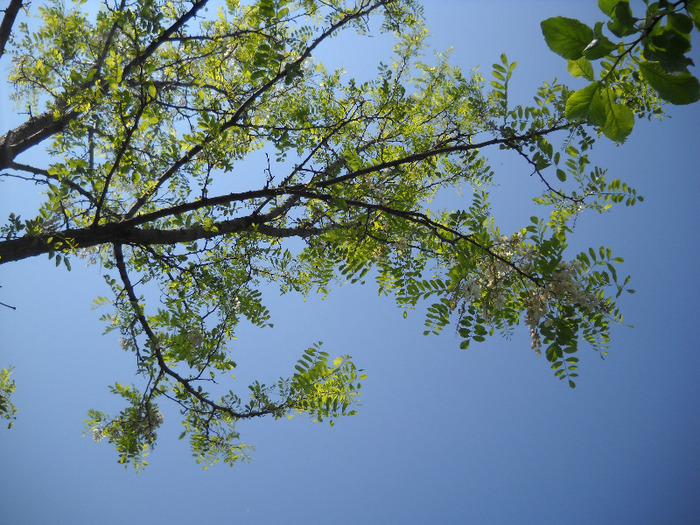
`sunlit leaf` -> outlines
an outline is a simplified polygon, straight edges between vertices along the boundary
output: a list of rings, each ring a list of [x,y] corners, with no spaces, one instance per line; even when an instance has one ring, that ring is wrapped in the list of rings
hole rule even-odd
[[[574,60],[580,59],[583,55],[583,51],[586,47],[594,38],[593,30],[588,26],[577,20],[564,17],[556,17],[545,20],[541,24],[541,28],[546,42],[550,49],[564,58]]]

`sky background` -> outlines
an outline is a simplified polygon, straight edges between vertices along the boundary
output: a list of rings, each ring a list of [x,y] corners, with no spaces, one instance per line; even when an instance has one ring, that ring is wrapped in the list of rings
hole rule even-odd
[[[419,311],[404,319],[390,299],[377,299],[375,286],[336,288],[328,298],[266,295],[276,328],[264,330],[243,327],[232,347],[242,375],[270,381],[288,373],[305,348],[320,340],[332,355],[349,354],[368,372],[358,416],[338,420],[334,428],[302,418],[240,422],[242,440],[255,446],[252,463],[202,469],[191,457],[176,414],[167,406],[159,443],[142,475],[118,466],[113,448],[80,436],[88,408],[118,412],[118,401],[109,394],[106,385],[133,381],[134,357],[120,350],[116,336],[104,336],[91,300],[109,293],[98,268],[74,259],[71,273],[42,258],[0,266],[0,300],[18,308],[0,310],[0,366],[15,365],[17,420],[12,430],[0,429],[0,524],[161,523],[276,523],[335,524],[382,523],[700,524],[700,392],[696,378],[700,367],[700,288],[697,272],[700,253],[698,226],[700,105],[670,109],[671,118],[661,123],[640,122],[623,148],[601,141],[594,150],[594,161],[638,189],[646,202],[601,216],[587,215],[578,218],[571,253],[605,244],[625,260],[623,271],[632,275],[636,293],[620,300],[628,326],[614,328],[610,356],[603,362],[586,346],[579,351],[581,374],[575,391],[555,379],[545,359],[533,353],[524,327],[510,340],[494,338],[461,352],[458,339],[449,328],[440,336],[422,337],[423,317]],[[564,61],[546,49],[538,23],[549,16],[566,15],[592,23],[599,19],[595,1],[463,1],[429,0],[424,2],[432,46],[441,51],[453,45],[452,62],[467,70],[478,64],[486,76],[502,51],[519,63],[512,83],[516,98],[525,103],[541,81],[567,77]],[[538,184],[525,165],[497,156],[494,213],[504,226],[522,227],[532,208],[525,196]],[[384,52],[382,41],[357,41],[356,47],[338,46],[328,56],[345,63],[350,74],[368,75]],[[6,182],[0,185],[0,213],[5,216],[28,197]],[[0,134],[10,127],[8,89],[3,86]]]

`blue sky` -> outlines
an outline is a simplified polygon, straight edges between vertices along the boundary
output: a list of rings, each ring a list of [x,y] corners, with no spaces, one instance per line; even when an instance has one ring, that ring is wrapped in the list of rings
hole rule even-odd
[[[17,311],[0,310],[0,366],[16,365],[18,420],[11,431],[0,429],[0,521],[7,524],[152,523],[290,523],[319,524],[390,523],[687,524],[700,522],[700,396],[696,378],[700,363],[700,300],[698,224],[700,105],[669,109],[672,118],[649,124],[641,121],[624,147],[601,142],[595,149],[595,161],[636,187],[646,202],[601,216],[585,215],[578,220],[571,251],[606,244],[625,259],[624,271],[631,274],[636,294],[621,299],[626,322],[636,326],[615,328],[609,358],[602,362],[591,349],[581,348],[581,376],[575,391],[555,379],[543,357],[534,356],[524,329],[509,340],[494,338],[463,352],[450,329],[439,337],[424,337],[420,312],[404,320],[390,300],[378,299],[373,286],[336,288],[327,299],[265,295],[276,325],[272,331],[243,327],[233,347],[242,375],[272,380],[290,370],[303,349],[320,340],[332,355],[348,353],[367,373],[359,416],[339,420],[333,428],[304,419],[244,422],[238,425],[244,440],[256,447],[253,462],[229,468],[220,464],[205,471],[191,459],[175,413],[169,412],[147,470],[139,475],[116,464],[116,453],[106,444],[80,438],[87,409],[119,410],[106,385],[133,380],[133,357],[121,351],[115,336],[105,336],[91,301],[107,291],[98,268],[75,261],[69,274],[44,258],[0,266],[1,301],[17,306]],[[454,46],[452,61],[467,70],[479,64],[486,75],[502,51],[519,62],[514,81],[516,96],[526,101],[542,80],[567,77],[564,61],[547,50],[538,23],[549,16],[566,15],[593,22],[598,16],[595,0],[525,2],[501,0],[494,2],[426,0],[426,16],[436,50]],[[504,224],[521,225],[531,208],[523,197],[537,181],[508,156],[493,158],[499,186],[494,211]],[[362,76],[383,44],[370,41],[357,46],[357,56],[340,56],[350,73]],[[0,210],[3,216],[29,198],[5,183],[0,186]],[[0,115],[3,134],[10,120]]]

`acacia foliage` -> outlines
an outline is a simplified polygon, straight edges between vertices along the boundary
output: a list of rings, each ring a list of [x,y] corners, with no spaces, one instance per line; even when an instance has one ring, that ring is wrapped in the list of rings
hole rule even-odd
[[[303,412],[320,421],[354,413],[363,377],[348,355],[332,358],[316,344],[304,351],[291,375],[270,384],[255,382],[242,392],[231,375],[236,367],[229,345],[240,322],[272,326],[261,290],[274,285],[283,293],[327,293],[334,283],[375,281],[380,294],[393,295],[404,313],[424,306],[426,334],[454,326],[463,347],[526,324],[535,352],[543,352],[555,375],[574,387],[581,341],[605,356],[611,324],[622,320],[615,302],[629,280],[617,276],[618,259],[604,246],[577,255],[565,253],[573,220],[584,210],[603,212],[615,203],[641,200],[632,188],[592,166],[587,154],[600,131],[619,141],[597,120],[567,114],[571,91],[559,83],[543,84],[529,106],[509,104],[508,86],[517,65],[502,55],[488,82],[479,73],[465,75],[442,55],[428,62],[422,59],[426,35],[420,5],[412,0],[259,0],[254,2],[191,0],[106,1],[97,11],[77,2],[68,6],[57,0],[38,8],[39,25],[16,24],[8,7],[0,33],[9,39],[18,113],[27,119],[0,137],[0,176],[43,186],[45,193],[37,213],[28,220],[12,213],[1,228],[0,264],[44,254],[70,269],[70,260],[81,256],[102,265],[112,296],[96,299],[107,308],[108,329],[120,331],[122,347],[135,355],[139,384],[111,386],[127,407],[115,416],[91,409],[85,425],[95,440],[107,439],[116,447],[120,462],[142,468],[164,418],[157,403],[170,400],[180,408],[185,436],[198,463],[235,462],[249,453],[234,426],[238,420],[266,416],[280,418]],[[495,148],[514,151],[541,187],[542,212],[513,232],[501,232],[489,209],[489,186],[497,178],[485,155]],[[326,69],[314,56],[341,32],[362,34],[381,31],[395,40],[394,54],[369,81],[358,81],[336,69]],[[439,210],[430,204],[442,189],[461,187],[466,205],[460,210]],[[632,112],[660,111],[659,98],[641,89]],[[232,182],[245,188],[230,192]]]

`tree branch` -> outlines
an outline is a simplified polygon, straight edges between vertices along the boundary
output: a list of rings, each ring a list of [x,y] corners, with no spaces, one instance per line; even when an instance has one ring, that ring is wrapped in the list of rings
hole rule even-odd
[[[66,106],[65,99],[68,94],[64,95],[55,101],[53,108],[38,116],[31,118],[23,124],[8,132],[0,138],[0,170],[6,168],[18,155],[49,137],[62,131],[68,123],[75,119],[81,114],[77,111]],[[141,64],[175,33],[180,30],[209,0],[199,0],[194,3],[192,8],[169,27],[147,46],[143,53],[132,60],[125,68],[122,77],[125,81],[132,70]],[[100,78],[97,74],[91,81],[85,83],[75,88],[84,90],[100,82]],[[106,48],[101,55],[105,54]],[[98,60],[97,66],[101,65]],[[59,118],[55,117],[58,112]],[[6,14],[3,24],[7,18]]]
[[[213,412],[223,412],[236,419],[248,419],[273,414],[285,409],[292,408],[293,404],[290,399],[279,405],[271,405],[262,410],[246,412],[237,412],[229,407],[221,405],[211,400],[201,391],[196,389],[191,385],[191,381],[184,378],[167,366],[157,337],[150,325],[138,303],[138,298],[128,275],[121,244],[114,244],[115,262],[126,293],[135,315],[144,332],[150,341],[161,373],[171,377],[184,387],[187,392],[201,403],[210,408]]]
[[[4,52],[7,41],[9,40],[16,17],[19,11],[23,6],[23,0],[11,0],[7,8],[4,10],[5,14],[2,21],[0,24],[0,59],[4,53]]]
[[[388,0],[382,0],[353,13],[348,14],[320,34],[304,51],[296,60],[289,64],[269,80],[252,93],[237,109],[230,119],[223,123],[219,129],[219,133],[223,133],[235,125],[258,98],[287,76],[288,70],[300,66],[322,42],[329,38],[337,31],[354,20],[368,15],[373,11],[386,4]],[[132,218],[158,191],[162,185],[174,175],[179,169],[192,160],[210,143],[217,139],[209,134],[201,143],[194,146],[160,176],[155,185],[137,199],[125,215],[126,219]]]
[[[56,176],[51,174],[46,170],[15,162],[11,162],[8,167],[15,170],[28,172],[35,175],[39,175],[66,185],[87,199],[93,204],[95,204],[94,196],[75,182],[69,179],[60,179]],[[43,181],[35,179],[31,179],[28,177],[20,177],[26,180],[33,180],[37,183],[43,183],[48,184],[48,181]]]
[[[0,137],[0,170],[7,168],[18,155],[36,145],[47,138],[63,130],[68,123],[75,119],[79,114],[78,112],[67,108],[64,102],[58,100],[56,105],[51,109],[36,117],[32,117],[24,123]],[[54,115],[58,113],[58,118]]]

